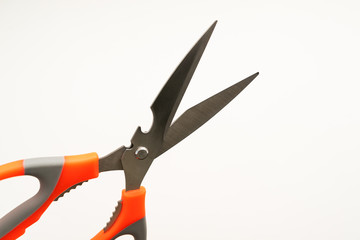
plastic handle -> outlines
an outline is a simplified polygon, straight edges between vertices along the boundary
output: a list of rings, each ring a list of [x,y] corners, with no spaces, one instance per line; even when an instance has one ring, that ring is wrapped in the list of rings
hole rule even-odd
[[[1,180],[13,177],[24,175],[23,159],[15,162],[8,163],[4,165],[0,166],[0,180]]]
[[[0,240],[14,240],[24,234],[25,229],[37,221],[53,201],[58,196],[67,189],[76,184],[90,179],[98,177],[99,172],[98,155],[94,153],[80,155],[60,157],[38,158],[22,160],[0,166],[0,180],[12,177],[24,175],[30,175],[36,177],[40,182],[40,191],[34,196],[17,207],[0,219]]]
[[[145,197],[146,191],[144,187],[140,187],[140,189],[127,191],[123,190],[122,194],[122,198],[114,213],[114,214],[107,226],[96,235],[92,240],[114,240],[118,237],[124,235],[129,234],[133,236],[135,240],[146,240],[146,231],[145,208]]]

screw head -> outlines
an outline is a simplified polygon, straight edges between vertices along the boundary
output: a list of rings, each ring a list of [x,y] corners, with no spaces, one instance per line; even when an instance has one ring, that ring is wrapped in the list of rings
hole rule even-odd
[[[135,157],[140,160],[141,160],[145,159],[148,155],[148,149],[146,147],[140,146],[140,148],[139,146],[135,152]]]

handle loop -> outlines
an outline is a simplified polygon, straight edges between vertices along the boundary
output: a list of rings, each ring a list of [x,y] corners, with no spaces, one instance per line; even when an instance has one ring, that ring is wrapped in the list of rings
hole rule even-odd
[[[0,240],[14,240],[24,234],[25,229],[37,221],[57,196],[73,185],[83,181],[98,177],[99,172],[98,161],[98,157],[96,153],[90,153],[76,156],[57,157],[37,158],[22,160],[0,166],[0,180],[15,176],[26,175],[30,175],[38,178],[40,185],[40,189],[37,194],[17,207],[0,219]]]

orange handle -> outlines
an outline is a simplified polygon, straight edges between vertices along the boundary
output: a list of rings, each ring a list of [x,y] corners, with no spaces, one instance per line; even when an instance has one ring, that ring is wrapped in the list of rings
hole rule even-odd
[[[0,180],[3,180],[12,177],[24,175],[24,171],[23,160],[18,160],[20,161],[17,161],[5,164],[0,166]]]
[[[10,212],[0,219],[0,240],[14,240],[24,234],[25,229],[37,221],[53,201],[57,197],[67,189],[76,184],[90,179],[98,177],[99,172],[98,157],[96,153],[91,153],[74,156],[29,159],[18,161],[0,166],[0,180],[15,176],[26,175],[31,175],[37,177],[40,182],[40,189],[37,194]]]
[[[145,197],[146,191],[144,187],[140,187],[140,189],[128,191],[123,190],[122,194],[122,198],[109,224],[95,236],[92,240],[113,240],[120,236],[127,234],[133,235],[136,240],[146,240],[146,234],[145,211]]]

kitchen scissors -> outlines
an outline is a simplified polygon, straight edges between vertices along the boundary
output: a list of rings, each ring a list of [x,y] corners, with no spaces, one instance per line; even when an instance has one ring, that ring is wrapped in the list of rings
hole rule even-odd
[[[174,116],[184,94],[214,29],[217,22],[214,22],[198,41],[185,57],[173,73],[151,105],[153,116],[153,124],[148,132],[144,132],[138,126],[131,140],[131,146],[127,147],[122,146],[106,156],[99,158],[96,153],[83,154],[74,156],[35,158],[16,161],[0,166],[0,180],[23,175],[30,175],[38,178],[40,185],[39,192],[0,219],[0,240],[14,240],[24,234],[27,227],[36,222],[53,201],[57,200],[67,192],[88,180],[97,178],[101,172],[119,170],[124,170],[126,187],[122,192],[122,197],[109,222],[91,240],[114,240],[118,237],[127,234],[132,235],[135,240],[146,240],[145,199],[145,188],[140,185],[154,159],[155,159],[195,131],[216,114],[232,100],[257,77],[258,72],[205,100],[185,111],[177,120],[173,121]]]

